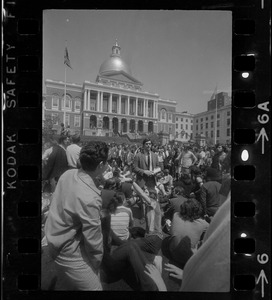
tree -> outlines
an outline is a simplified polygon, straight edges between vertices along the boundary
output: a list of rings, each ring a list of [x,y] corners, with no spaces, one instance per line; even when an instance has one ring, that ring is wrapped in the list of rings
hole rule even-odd
[[[45,120],[44,122],[42,131],[43,135],[43,139],[46,141],[53,139],[54,135],[55,135],[56,131],[57,130],[53,129],[55,123],[56,124],[59,120],[59,116],[53,116],[47,115],[45,116]]]

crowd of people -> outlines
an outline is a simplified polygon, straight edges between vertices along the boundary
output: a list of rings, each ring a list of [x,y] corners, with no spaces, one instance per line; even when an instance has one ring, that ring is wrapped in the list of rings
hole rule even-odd
[[[82,143],[79,135],[68,135],[63,131],[58,141],[45,143],[42,156],[43,166],[43,245],[47,247],[56,267],[60,290],[103,290],[103,282],[115,282],[123,278],[133,290],[148,291],[166,291],[167,287],[161,272],[169,272],[169,277],[179,281],[181,291],[227,292],[229,289],[230,267],[230,174],[231,150],[229,146],[219,144],[214,147],[193,147],[174,144],[154,145],[149,138],[144,139],[141,145],[111,144],[93,141]],[[163,258],[167,258],[167,263],[163,265]]]

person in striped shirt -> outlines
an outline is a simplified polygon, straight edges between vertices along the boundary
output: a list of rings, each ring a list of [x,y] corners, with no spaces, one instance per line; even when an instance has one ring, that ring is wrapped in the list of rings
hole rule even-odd
[[[111,215],[111,229],[113,232],[119,239],[124,240],[128,240],[130,236],[129,229],[131,227],[133,227],[134,223],[133,217],[131,209],[123,205],[126,200],[125,196],[123,192],[117,192],[116,194],[111,200],[108,207],[109,210]]]

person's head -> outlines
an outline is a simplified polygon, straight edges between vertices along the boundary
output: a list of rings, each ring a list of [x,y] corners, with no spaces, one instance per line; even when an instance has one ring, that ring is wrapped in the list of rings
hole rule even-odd
[[[74,144],[79,144],[80,142],[80,135],[79,134],[75,134],[71,136],[71,142]]]
[[[108,152],[108,148],[107,144],[103,142],[99,142],[91,141],[92,142],[88,142],[85,146],[83,146],[80,152],[79,158],[82,169],[87,172],[97,173],[96,176],[103,174],[107,167]]]
[[[64,123],[59,124],[62,126],[60,127],[64,127]]]
[[[217,169],[209,167],[209,168],[206,169],[206,176],[205,176],[207,181],[219,181],[221,180],[221,176],[219,171]]]
[[[184,188],[181,186],[176,186],[173,191],[173,194],[176,195],[183,195],[184,193]]]
[[[223,146],[221,144],[217,144],[216,149],[217,152],[222,152],[223,150]]]
[[[107,179],[104,186],[104,189],[111,190],[118,190],[120,188],[121,184],[121,183],[120,179],[116,177],[112,177],[112,178]]]
[[[201,218],[203,215],[203,210],[202,206],[200,202],[193,198],[191,198],[182,203],[180,207],[180,215],[183,220],[192,222],[197,219]]]
[[[151,150],[152,144],[151,140],[148,138],[147,138],[143,140],[143,147],[145,151],[149,152]]]
[[[69,142],[69,138],[66,136],[61,135],[58,140],[58,143],[63,146],[66,147],[68,146]]]

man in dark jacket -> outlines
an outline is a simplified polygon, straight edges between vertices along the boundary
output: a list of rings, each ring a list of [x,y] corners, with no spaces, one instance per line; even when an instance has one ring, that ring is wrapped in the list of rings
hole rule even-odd
[[[152,143],[150,139],[146,138],[148,139],[144,139],[143,144],[144,151],[142,152],[137,153],[134,159],[133,167],[133,171],[137,174],[136,182],[143,189],[144,185],[150,190],[155,190],[156,183],[155,174],[159,172],[161,170],[159,166],[158,156],[153,152],[151,150]]]
[[[64,172],[68,170],[68,163],[66,153],[66,146],[67,148],[69,142],[69,138],[67,136],[61,135],[59,139],[58,144],[54,146],[52,152],[49,157],[47,163],[44,168],[43,173],[43,180],[47,180],[50,181],[51,188],[51,192],[54,192],[57,183],[59,178]]]
[[[219,192],[222,184],[217,181],[220,180],[220,172],[217,170],[212,168],[208,168],[206,174],[206,182],[201,186],[200,193],[200,197],[199,201],[200,201],[203,207],[204,212],[204,216],[213,217],[220,205],[220,197]]]

